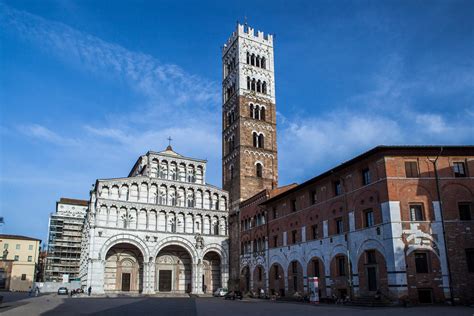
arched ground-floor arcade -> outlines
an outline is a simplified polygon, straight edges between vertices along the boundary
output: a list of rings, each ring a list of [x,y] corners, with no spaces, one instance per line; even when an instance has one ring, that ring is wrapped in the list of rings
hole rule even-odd
[[[192,293],[196,294],[211,293],[227,284],[228,276],[228,257],[225,248],[218,244],[210,244],[195,248],[195,244],[187,241],[182,238],[170,238],[159,243],[153,247],[149,247],[137,238],[133,239],[118,238],[102,246],[97,259],[89,258],[87,266],[88,271],[85,286],[91,286],[93,294],[116,293],[141,293],[145,294],[164,293]]]

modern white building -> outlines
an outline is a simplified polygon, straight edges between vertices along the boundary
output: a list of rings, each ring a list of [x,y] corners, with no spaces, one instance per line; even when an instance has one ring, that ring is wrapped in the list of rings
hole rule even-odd
[[[150,294],[164,292],[200,294],[204,292],[208,293],[228,283],[228,196],[227,192],[206,183],[206,161],[184,157],[168,146],[163,152],[149,152],[139,158],[133,167],[128,177],[97,180],[91,191],[89,208],[86,215],[81,260],[81,280],[84,287],[92,286],[92,294],[127,292]]]

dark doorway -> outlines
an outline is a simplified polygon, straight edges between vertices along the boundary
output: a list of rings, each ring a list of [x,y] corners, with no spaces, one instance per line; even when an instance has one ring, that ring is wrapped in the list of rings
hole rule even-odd
[[[170,270],[159,270],[159,291],[162,292],[169,292],[171,291],[172,271]]]
[[[430,289],[418,289],[418,294],[419,302],[423,304],[431,304],[433,303],[432,294],[432,290]]]
[[[367,268],[368,286],[368,290],[371,291],[376,291],[377,289],[377,283],[376,268],[374,267],[369,267]]]
[[[125,292],[131,291],[130,290],[130,285],[131,274],[129,273],[122,273],[122,286],[121,290]]]

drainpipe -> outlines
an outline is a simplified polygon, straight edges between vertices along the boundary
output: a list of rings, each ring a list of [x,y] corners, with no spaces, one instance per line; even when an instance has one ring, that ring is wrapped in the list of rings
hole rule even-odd
[[[444,221],[443,208],[443,204],[441,198],[441,193],[439,179],[437,169],[437,162],[443,151],[443,147],[441,147],[438,155],[435,160],[428,159],[433,165],[435,177],[436,186],[437,190],[437,195],[439,203],[440,212],[443,238],[444,242],[446,259],[447,263],[448,273],[448,277],[450,296],[451,305],[454,306],[454,299],[453,295],[452,282],[451,283],[452,278],[449,258],[447,244],[445,229]]]

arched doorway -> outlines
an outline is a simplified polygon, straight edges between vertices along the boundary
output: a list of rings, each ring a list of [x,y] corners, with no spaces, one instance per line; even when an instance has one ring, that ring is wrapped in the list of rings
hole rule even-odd
[[[289,264],[288,269],[288,292],[291,294],[299,293],[301,295],[305,294],[304,293],[304,289],[303,270],[302,265],[296,260],[294,260]]]
[[[271,295],[275,295],[277,294],[281,296],[285,296],[285,274],[283,269],[281,265],[277,263],[275,263],[270,267],[269,280],[270,293]]]
[[[248,266],[246,266],[241,270],[240,283],[240,288],[244,293],[250,291],[250,270]]]
[[[260,294],[260,290],[263,289],[266,293],[265,278],[265,272],[264,268],[260,265],[259,265],[255,267],[253,274],[253,289],[255,293]]]
[[[322,259],[317,257],[313,257],[308,263],[307,268],[308,273],[308,277],[318,277],[319,289],[318,291],[319,297],[327,297],[326,290],[325,269],[323,260]]]
[[[383,294],[389,296],[387,269],[385,259],[383,255],[377,250],[373,249],[369,249],[364,251],[360,256],[358,262],[359,288],[359,296],[374,296],[379,291]]]
[[[183,247],[175,245],[169,245],[160,250],[156,258],[155,269],[156,280],[155,289],[158,292],[190,293],[192,289],[192,259],[188,251]]]
[[[104,290],[107,292],[133,292],[140,293],[143,289],[143,256],[140,250],[136,246],[126,243],[119,243],[110,248],[106,254],[106,258],[104,278]]]
[[[441,263],[438,256],[433,250],[427,249],[416,249],[408,254],[406,257],[408,285],[409,284],[417,285],[408,288],[408,294],[410,301],[416,304],[435,303],[443,302],[446,298],[445,298],[442,286],[442,280]]]
[[[206,293],[214,293],[217,289],[221,287],[221,259],[219,254],[213,251],[208,251],[205,255],[203,259],[203,291]]]
[[[331,288],[333,294],[339,298],[343,298],[350,296],[349,289],[350,291],[349,284],[349,274],[350,268],[348,260],[346,255],[342,254],[336,254],[332,259],[330,263],[330,275],[332,283]]]

